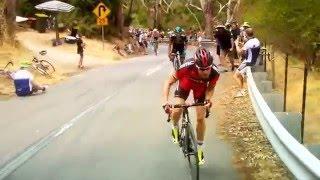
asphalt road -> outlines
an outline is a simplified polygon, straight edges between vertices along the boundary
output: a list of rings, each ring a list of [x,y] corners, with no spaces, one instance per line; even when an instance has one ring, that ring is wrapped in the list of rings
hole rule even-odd
[[[166,121],[166,116],[162,111],[160,98],[163,82],[172,68],[166,57],[166,47],[161,47],[159,56],[150,55],[129,60],[125,62],[89,71],[50,88],[46,94],[23,98],[14,98],[8,101],[0,101],[0,179],[13,180],[52,180],[73,180],[88,179],[121,180],[181,180],[194,179],[194,173],[178,146],[173,144],[170,139],[170,126]],[[214,115],[207,120],[207,131],[205,149],[206,164],[200,168],[200,178],[204,180],[221,179],[239,179],[239,175],[232,166],[232,150],[230,146],[218,138],[216,134],[215,118],[221,117],[223,113],[220,109],[213,109]],[[223,93],[226,83],[220,83],[216,90],[216,94]],[[229,78],[222,74],[221,81]]]

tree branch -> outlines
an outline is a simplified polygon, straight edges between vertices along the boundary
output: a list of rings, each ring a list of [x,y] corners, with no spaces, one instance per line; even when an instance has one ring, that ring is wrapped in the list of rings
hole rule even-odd
[[[202,28],[200,23],[197,17],[191,10],[189,7],[189,3],[188,2],[185,6],[188,10],[190,14],[194,17],[197,23],[200,30],[201,32],[202,30]]]
[[[140,0],[143,6],[148,9],[148,7],[146,5],[144,0]]]

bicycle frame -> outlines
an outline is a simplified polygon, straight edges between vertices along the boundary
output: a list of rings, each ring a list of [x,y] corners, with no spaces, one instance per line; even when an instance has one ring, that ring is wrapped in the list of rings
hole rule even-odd
[[[199,164],[198,155],[197,142],[191,122],[188,109],[189,107],[198,106],[203,106],[206,104],[204,103],[193,103],[195,104],[187,105],[174,105],[169,107],[176,108],[182,108],[183,111],[182,116],[182,125],[180,131],[180,142],[179,142],[183,152],[184,156],[188,158],[189,164],[191,163],[190,159],[190,155],[195,157],[196,169],[196,179],[199,180],[199,175],[200,177],[199,170]],[[206,109],[206,119],[210,114],[208,109]],[[171,121],[170,120],[170,115],[169,113],[167,122]],[[190,146],[192,142],[193,146]],[[192,149],[191,151],[189,150]]]
[[[181,133],[184,128],[186,131],[190,131],[190,129],[188,128],[192,127],[192,126],[189,116],[189,112],[187,107],[184,107],[183,110],[182,121],[182,125],[180,131]],[[194,149],[194,152],[184,152],[185,156],[196,155],[195,152],[197,152],[197,147],[195,146],[196,149]],[[188,132],[187,135],[189,137],[192,135],[188,134],[192,132]],[[184,147],[187,148],[188,148],[188,147]],[[189,144],[187,145],[189,146]]]

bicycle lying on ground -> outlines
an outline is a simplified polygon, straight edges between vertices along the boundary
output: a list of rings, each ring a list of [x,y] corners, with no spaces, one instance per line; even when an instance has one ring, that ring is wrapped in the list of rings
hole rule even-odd
[[[0,68],[0,76],[10,76],[10,74],[12,70],[13,66],[13,62],[11,61],[10,61],[2,68]]]
[[[55,68],[49,61],[42,59],[36,58],[38,57],[34,56],[32,62],[32,68],[36,70],[42,75],[46,76],[50,76],[55,72]],[[47,54],[47,51],[44,50],[39,52],[40,55],[43,56]]]
[[[197,145],[197,141],[195,136],[193,127],[190,119],[189,114],[188,108],[198,106],[204,106],[207,104],[203,103],[192,103],[194,104],[184,105],[170,105],[170,108],[183,108],[182,123],[179,133],[180,131],[179,138],[179,144],[185,157],[189,158],[188,159],[189,164],[191,165],[191,156],[195,157],[196,173],[196,179],[199,180],[200,175],[199,172],[199,161]],[[208,118],[210,114],[209,110],[207,108],[206,111],[206,116],[204,117]],[[170,117],[170,113],[168,116],[167,122],[171,121]]]

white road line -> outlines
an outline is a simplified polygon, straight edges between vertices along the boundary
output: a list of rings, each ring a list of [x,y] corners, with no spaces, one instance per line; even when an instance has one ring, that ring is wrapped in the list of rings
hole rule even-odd
[[[118,93],[119,92],[115,92],[114,94],[103,99],[97,103],[88,107],[86,110],[82,112],[73,118],[67,123],[62,126],[61,128],[57,129],[45,137],[22,153],[10,162],[0,169],[0,179],[3,179],[24,163],[38,152],[43,148],[47,146],[50,143],[56,138],[61,135],[69,129],[82,117],[91,112],[95,110],[101,105],[110,99]]]
[[[4,179],[6,177],[27,161],[33,156],[37,154],[38,152],[49,144],[55,139],[61,135],[69,129],[76,123],[84,116],[89,113],[94,111],[98,108],[104,103],[106,102],[119,93],[119,90],[111,95],[103,99],[97,103],[95,104],[90,105],[87,109],[76,116],[70,120],[70,121],[59,128],[55,130],[27,149],[2,167],[1,166],[0,173],[0,180]],[[161,69],[161,68],[168,63],[164,62],[160,64],[154,68],[148,70],[144,75],[149,76]]]
[[[167,63],[168,62],[164,62],[160,64],[154,68],[149,69],[146,73],[146,74],[144,75],[149,76],[158,71],[162,69],[162,67],[164,67]]]

